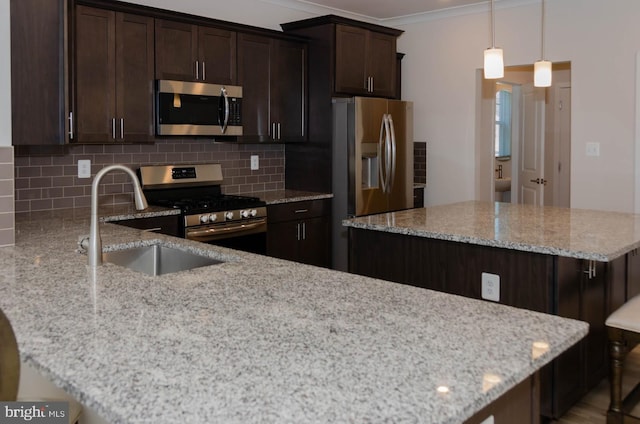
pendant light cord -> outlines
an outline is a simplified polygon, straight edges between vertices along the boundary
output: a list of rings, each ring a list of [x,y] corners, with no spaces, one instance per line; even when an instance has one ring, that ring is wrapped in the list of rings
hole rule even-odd
[[[544,60],[545,44],[545,0],[542,0],[542,4],[541,25],[541,60]]]
[[[492,48],[495,48],[495,17],[494,4],[494,0],[490,0],[491,8],[491,24]]]

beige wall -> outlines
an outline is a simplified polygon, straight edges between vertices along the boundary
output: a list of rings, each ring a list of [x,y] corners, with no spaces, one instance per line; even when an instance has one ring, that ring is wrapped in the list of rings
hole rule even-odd
[[[640,48],[640,2],[636,0],[557,0],[547,2],[547,59],[554,61],[570,61],[572,72],[572,166],[571,206],[575,207],[632,212],[634,207],[635,95],[636,53]],[[475,70],[482,67],[482,51],[490,45],[488,6],[486,12],[446,18],[401,26],[406,31],[399,41],[399,49],[407,54],[403,64],[403,89],[406,97],[415,102],[415,139],[426,139],[429,145],[427,205],[440,204],[474,198],[475,146]],[[498,8],[496,14],[496,44],[504,49],[506,66],[528,64],[540,58],[540,2],[516,7]],[[600,142],[601,157],[586,157],[587,142]]]

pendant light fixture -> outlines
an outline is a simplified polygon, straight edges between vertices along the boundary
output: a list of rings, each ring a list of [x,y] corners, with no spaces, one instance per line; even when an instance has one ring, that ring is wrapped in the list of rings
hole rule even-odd
[[[550,61],[544,60],[544,50],[545,44],[544,40],[545,24],[545,0],[542,0],[541,29],[541,60],[534,62],[534,87],[550,87],[552,83],[552,64]]]
[[[484,75],[485,79],[496,79],[504,77],[504,71],[503,50],[495,47],[495,21],[494,0],[490,0],[491,6],[491,25],[492,47],[485,50],[484,53]]]

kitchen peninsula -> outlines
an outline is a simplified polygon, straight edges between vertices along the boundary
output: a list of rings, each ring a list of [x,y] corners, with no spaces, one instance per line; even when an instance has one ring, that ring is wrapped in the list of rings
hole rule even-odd
[[[356,273],[478,299],[482,299],[482,273],[494,274],[500,280],[493,293],[500,303],[587,321],[590,325],[589,336],[555,361],[542,372],[542,411],[545,416],[558,418],[578,399],[607,374],[606,334],[604,323],[607,316],[627,299],[640,292],[640,266],[637,249],[640,245],[640,216],[631,214],[486,202],[469,201],[447,205],[409,210],[346,220],[350,236],[350,270]]]
[[[536,374],[540,368],[581,339],[588,331],[583,322],[242,252],[107,223],[100,224],[104,251],[158,243],[219,259],[223,263],[153,278],[109,263],[94,269],[86,267],[87,257],[77,251],[78,237],[88,232],[88,210],[77,209],[17,215],[16,246],[0,249],[0,305],[14,326],[23,361],[110,423],[308,422],[359,422],[406,421],[430,423],[480,422],[494,413],[497,422],[534,422],[537,417]],[[110,212],[124,219],[170,213],[162,210]],[[509,417],[520,417],[515,421],[501,418],[508,408]]]

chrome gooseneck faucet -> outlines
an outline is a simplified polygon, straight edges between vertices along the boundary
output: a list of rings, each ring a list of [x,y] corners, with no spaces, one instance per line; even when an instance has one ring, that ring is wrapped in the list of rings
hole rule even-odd
[[[135,204],[138,210],[146,209],[148,206],[146,199],[143,193],[139,182],[134,172],[129,168],[123,165],[116,164],[105,167],[98,172],[94,178],[92,185],[91,200],[91,215],[90,230],[88,252],[88,265],[94,267],[102,265],[102,244],[98,226],[98,188],[100,181],[104,175],[113,170],[119,170],[123,171],[129,175],[133,183],[134,188]]]

